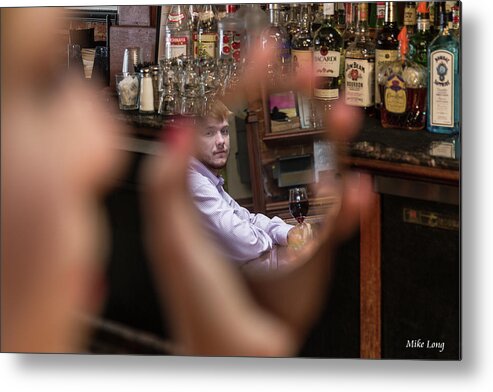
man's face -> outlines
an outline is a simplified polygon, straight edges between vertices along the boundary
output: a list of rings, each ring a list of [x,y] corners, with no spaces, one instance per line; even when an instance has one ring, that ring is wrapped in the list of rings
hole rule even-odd
[[[215,172],[225,167],[229,156],[230,139],[229,136],[229,127],[228,120],[220,121],[210,118],[206,118],[205,123],[198,131],[198,145],[196,151],[196,158],[211,170]]]

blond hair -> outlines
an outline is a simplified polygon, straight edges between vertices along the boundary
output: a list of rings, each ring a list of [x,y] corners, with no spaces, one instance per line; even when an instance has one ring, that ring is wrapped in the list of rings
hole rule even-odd
[[[225,105],[221,100],[217,99],[215,99],[212,103],[209,110],[206,116],[220,122],[227,121],[229,116],[233,113],[225,106]]]

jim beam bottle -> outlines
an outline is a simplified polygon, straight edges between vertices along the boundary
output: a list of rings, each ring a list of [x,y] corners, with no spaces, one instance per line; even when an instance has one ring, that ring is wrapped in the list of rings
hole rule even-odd
[[[399,42],[398,37],[400,30],[397,24],[397,6],[395,2],[387,2],[385,5],[385,17],[384,24],[377,36],[376,42],[375,59],[375,71],[377,75],[379,72],[379,68],[383,62],[391,62],[397,59],[399,52]],[[379,84],[375,83],[375,107],[377,110],[377,117],[381,106],[381,98],[378,85]]]
[[[355,41],[347,47],[345,62],[345,88],[344,92],[346,104],[362,108],[371,117],[374,113],[374,94],[375,90],[374,86],[375,76],[375,45],[372,41],[369,34],[368,19],[368,3],[360,3],[358,9],[358,26]]]

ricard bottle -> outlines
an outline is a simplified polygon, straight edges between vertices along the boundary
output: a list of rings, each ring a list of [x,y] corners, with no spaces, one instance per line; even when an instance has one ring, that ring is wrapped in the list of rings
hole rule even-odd
[[[326,101],[330,101],[334,102],[339,99],[339,95],[341,75],[341,60],[344,44],[341,34],[335,26],[334,13],[334,3],[324,3],[324,10],[325,19],[322,25],[315,34],[314,39],[313,63],[314,77],[314,98]]]
[[[454,34],[451,33],[448,27],[446,18],[445,3],[440,3],[440,31],[428,47],[428,111],[427,130],[433,133],[450,134],[456,134],[460,132],[460,95],[459,91],[460,85],[460,48],[459,43]]]
[[[371,117],[374,113],[374,94],[375,90],[374,86],[375,74],[375,45],[372,41],[369,34],[368,17],[368,3],[359,3],[358,12],[358,29],[355,40],[346,50],[345,67],[345,88],[344,92],[346,104],[362,108]]]

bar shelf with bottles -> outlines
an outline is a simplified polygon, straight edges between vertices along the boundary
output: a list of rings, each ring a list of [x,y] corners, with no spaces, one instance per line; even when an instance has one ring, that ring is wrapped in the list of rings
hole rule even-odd
[[[292,156],[315,155],[318,142],[328,124],[324,124],[325,113],[338,101],[361,108],[367,119],[365,128],[385,128],[380,141],[361,140],[352,146],[352,154],[381,160],[397,158],[398,154],[389,146],[394,154],[383,154],[381,146],[391,144],[393,139],[406,138],[405,134],[395,130],[403,129],[420,134],[430,144],[420,150],[420,154],[430,153],[430,159],[416,158],[416,151],[403,151],[401,161],[442,165],[445,159],[457,159],[460,155],[460,80],[458,67],[460,52],[460,2],[377,2],[365,3],[343,2],[327,3],[222,5],[179,5],[163,6],[156,50],[156,68],[159,73],[158,92],[153,114],[121,113],[133,125],[156,129],[165,121],[177,115],[193,116],[203,114],[214,93],[233,85],[252,51],[259,47],[274,51],[275,58],[265,71],[274,85],[294,72],[314,73],[313,83],[303,93],[289,92],[271,94],[265,84],[261,85],[262,97],[258,102],[248,102],[248,128],[256,127],[256,133],[249,132],[251,176],[254,182],[272,184],[272,188],[258,187],[253,199],[261,197],[268,203],[284,200],[286,192],[278,186],[270,161]],[[362,137],[371,138],[371,132],[362,132]],[[265,203],[253,203],[265,210]],[[429,66],[429,59],[433,59],[435,66]]]

